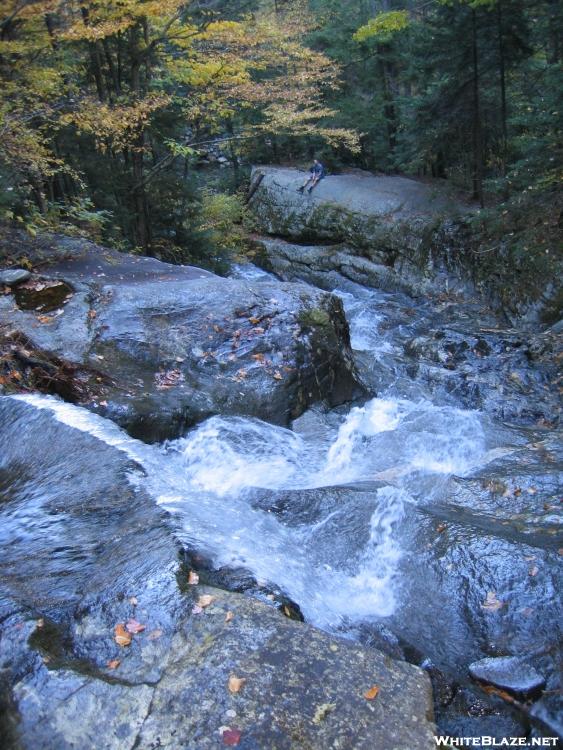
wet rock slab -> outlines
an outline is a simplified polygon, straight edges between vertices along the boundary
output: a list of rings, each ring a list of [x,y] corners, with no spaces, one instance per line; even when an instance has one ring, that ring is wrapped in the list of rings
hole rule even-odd
[[[56,420],[50,410],[5,397],[0,399],[0,438],[6,447],[0,457],[0,603],[2,648],[0,661],[3,747],[12,750],[65,750],[78,747],[148,750],[159,746],[195,750],[221,747],[240,734],[240,748],[286,748],[290,750],[340,748],[429,750],[434,747],[430,684],[423,670],[285,618],[272,608],[248,598],[209,587],[178,585],[186,571],[179,567],[176,543],[167,521],[143,488],[143,469],[132,454],[131,443],[113,431],[106,442]],[[131,645],[120,647],[115,641],[115,626],[133,619],[145,628],[131,636]],[[228,689],[231,675],[246,680],[236,693]],[[376,684],[381,690],[373,702],[363,694]],[[205,608],[194,608],[202,595],[210,597]]]
[[[100,373],[100,384],[105,378],[108,382],[94,388],[92,398],[80,402],[112,419],[134,434],[153,441],[176,436],[187,427],[212,414],[240,414],[285,424],[316,400],[327,399],[332,405],[345,402],[361,392],[356,379],[349,343],[348,328],[339,299],[300,285],[273,282],[257,284],[219,277],[200,269],[166,264],[154,259],[128,256],[81,241],[55,237],[47,247],[41,246],[42,275],[16,288],[16,299],[21,309],[16,308],[11,294],[0,296],[0,328],[25,335],[34,347]],[[61,288],[66,292],[54,312],[45,298]],[[27,253],[34,260],[34,247],[31,241]]]
[[[517,657],[491,657],[474,662],[468,666],[469,673],[474,679],[484,683],[490,684],[525,698],[540,691],[545,684],[545,678],[523,660]]]

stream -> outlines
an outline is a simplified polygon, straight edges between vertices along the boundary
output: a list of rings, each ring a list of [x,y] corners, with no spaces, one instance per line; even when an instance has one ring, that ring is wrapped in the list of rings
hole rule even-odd
[[[478,397],[456,370],[428,365],[413,378],[412,359],[405,355],[405,343],[422,334],[448,328],[459,334],[493,323],[489,314],[479,309],[447,306],[440,313],[430,302],[418,303],[406,296],[367,289],[345,281],[335,292],[341,297],[350,327],[352,344],[363,379],[377,396],[355,406],[331,409],[315,405],[287,429],[250,418],[214,416],[178,439],[153,446],[131,438],[113,423],[86,410],[49,397],[33,395],[15,397],[39,409],[50,409],[59,421],[90,434],[124,452],[144,469],[144,475],[132,474],[129,481],[142,486],[172,518],[180,542],[209,561],[216,570],[231,571],[229,583],[251,576],[257,592],[279,591],[298,606],[306,621],[328,631],[383,647],[386,651],[433,665],[453,676],[465,672],[468,661],[489,654],[528,650],[538,637],[538,630],[509,626],[509,635],[492,625],[486,602],[515,570],[514,556],[524,566],[522,590],[510,583],[515,606],[534,607],[526,554],[539,561],[542,554],[555,554],[556,540],[543,528],[526,529],[509,515],[506,523],[482,507],[463,507],[450,499],[474,477],[540,440],[549,448],[549,439],[535,427],[499,419],[497,406],[513,398],[480,389]],[[541,595],[548,603],[557,597],[557,582],[548,567]],[[271,276],[252,266],[235,268],[235,274],[258,282]],[[476,403],[490,405],[488,412],[476,407]],[[554,623],[544,622],[546,633]]]

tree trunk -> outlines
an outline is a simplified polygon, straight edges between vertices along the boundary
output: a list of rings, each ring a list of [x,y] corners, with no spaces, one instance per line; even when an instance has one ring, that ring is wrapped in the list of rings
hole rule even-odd
[[[472,126],[473,136],[473,198],[479,201],[480,206],[484,208],[483,183],[483,163],[481,122],[480,105],[478,51],[477,26],[477,17],[475,9],[471,9],[472,27],[472,54],[473,76],[473,122]]]
[[[384,53],[384,48],[378,47],[378,69],[383,89],[384,115],[386,123],[388,143],[391,161],[396,148],[396,137],[398,128],[396,110],[393,95],[391,88],[391,78],[388,64],[383,57]]]
[[[496,7],[497,13],[498,48],[499,54],[499,70],[501,101],[501,117],[502,133],[501,156],[501,169],[502,177],[506,178],[507,148],[508,141],[507,124],[507,107],[506,84],[504,44],[503,33],[502,4],[502,0],[498,0]],[[507,192],[507,186],[506,183],[504,187],[505,193],[505,197],[508,197]]]

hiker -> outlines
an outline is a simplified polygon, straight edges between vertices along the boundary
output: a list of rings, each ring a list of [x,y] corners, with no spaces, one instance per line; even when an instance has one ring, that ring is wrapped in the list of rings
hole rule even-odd
[[[308,191],[310,194],[319,181],[325,177],[325,169],[323,165],[315,158],[314,162],[309,171],[309,175],[302,186],[298,188],[298,192],[303,193],[306,188],[309,184]]]

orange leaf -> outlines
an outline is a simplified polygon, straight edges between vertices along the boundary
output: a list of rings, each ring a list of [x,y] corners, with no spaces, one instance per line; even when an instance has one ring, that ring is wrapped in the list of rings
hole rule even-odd
[[[121,663],[119,659],[114,659],[107,662],[107,667],[112,670],[117,668],[120,664]]]
[[[115,626],[114,631],[115,634],[114,638],[117,644],[123,647],[131,645],[132,638],[131,634],[126,631],[123,623],[119,623]]]
[[[371,701],[375,699],[379,693],[380,691],[380,687],[374,685],[364,693],[364,698]]]
[[[233,620],[234,618],[234,613],[231,611],[227,611],[225,618],[225,623],[227,623]]]

